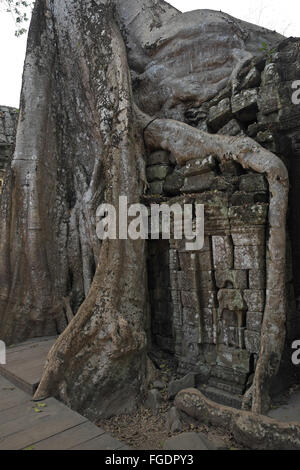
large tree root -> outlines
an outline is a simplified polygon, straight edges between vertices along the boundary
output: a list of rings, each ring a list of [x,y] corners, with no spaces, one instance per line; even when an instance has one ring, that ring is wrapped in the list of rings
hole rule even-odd
[[[212,155],[216,156],[220,162],[231,160],[237,161],[244,168],[265,174],[269,184],[270,198],[267,245],[267,257],[266,261],[267,273],[266,299],[261,338],[261,348],[250,398],[252,402],[252,411],[256,413],[262,413],[267,411],[269,407],[269,390],[270,380],[278,371],[284,346],[286,314],[285,293],[286,237],[286,217],[288,202],[289,181],[286,167],[278,157],[265,149],[248,137],[231,137],[207,134],[183,123],[172,120],[150,118],[137,109],[139,120],[144,129],[145,140],[149,148],[156,149],[160,148],[171,152],[178,164],[184,165],[187,161]]]
[[[237,442],[252,449],[259,450],[293,450],[300,449],[300,424],[291,422],[287,423],[281,422],[262,415],[257,415],[247,411],[235,409],[218,404],[206,398],[199,390],[193,389],[188,389],[180,392],[175,398],[176,407],[181,411],[204,424],[223,428],[227,433],[231,433]]]

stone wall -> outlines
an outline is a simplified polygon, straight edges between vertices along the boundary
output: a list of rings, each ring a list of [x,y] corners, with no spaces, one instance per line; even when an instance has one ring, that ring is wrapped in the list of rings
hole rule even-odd
[[[253,173],[245,173],[240,165],[233,163],[219,165],[212,155],[208,160],[188,162],[183,168],[174,170],[166,164],[169,155],[164,152],[156,152],[150,156],[150,163],[157,162],[148,169],[149,178],[168,174],[164,179],[151,183],[151,190],[154,184],[162,185],[164,192],[172,192],[174,197],[150,197],[147,201],[174,203],[205,204],[205,247],[199,252],[185,251],[185,240],[149,241],[149,277],[152,320],[152,334],[154,342],[164,350],[174,354],[178,362],[177,374],[181,376],[191,371],[196,373],[200,384],[206,384],[208,392],[221,395],[222,400],[239,405],[249,378],[254,371],[260,347],[260,333],[264,310],[265,292],[265,251],[268,205],[268,186],[264,176]],[[174,172],[180,172],[180,177],[174,176]],[[170,182],[173,177],[175,185]]]
[[[184,243],[174,240],[169,243],[149,241],[149,274],[153,341],[163,349],[175,355],[178,363],[177,373],[180,377],[191,371],[195,372],[199,387],[204,387],[206,395],[225,404],[240,406],[243,394],[251,384],[260,349],[260,335],[265,303],[265,283],[266,241],[268,234],[268,215],[269,191],[265,176],[244,170],[235,162],[220,164],[214,155],[202,160],[194,160],[181,167],[176,165],[171,155],[162,150],[149,154],[147,172],[149,184],[148,202],[196,202],[205,204],[205,248],[197,253],[185,252]],[[292,104],[292,82],[300,78],[300,40],[287,40],[280,44],[277,51],[262,59],[252,59],[244,64],[233,86],[229,86],[211,101],[199,105],[188,103],[184,113],[186,123],[205,131],[233,136],[244,134],[253,138],[263,146],[278,155],[290,169],[292,185],[289,222],[291,245],[288,241],[287,292],[287,333],[286,348],[280,374],[276,386],[293,380],[290,348],[293,340],[300,337],[299,311],[296,307],[295,298],[300,298],[300,212],[300,206],[296,195],[300,182],[299,144],[300,140],[300,107]],[[281,381],[282,374],[290,376]]]
[[[6,166],[14,149],[16,130],[18,116],[18,112],[16,109],[8,107],[0,106],[0,194],[1,194],[3,182]]]

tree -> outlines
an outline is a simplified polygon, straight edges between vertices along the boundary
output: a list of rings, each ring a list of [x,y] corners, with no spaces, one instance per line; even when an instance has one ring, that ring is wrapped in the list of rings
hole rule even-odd
[[[35,5],[28,41],[15,155],[6,182],[0,208],[0,335],[9,345],[30,337],[62,333],[49,354],[45,372],[34,399],[41,399],[50,395],[56,396],[92,419],[132,410],[145,389],[150,365],[147,356],[147,286],[145,241],[106,240],[102,243],[96,238],[95,219],[96,208],[104,201],[118,207],[119,195],[127,195],[129,204],[139,202],[145,187],[145,162],[146,148],[171,150],[178,163],[213,152],[221,158],[234,158],[247,167],[267,173],[278,197],[274,199],[280,212],[280,227],[275,226],[270,241],[276,244],[278,234],[283,235],[286,206],[286,172],[274,155],[267,153],[251,139],[214,138],[181,122],[180,105],[184,99],[195,99],[200,94],[203,100],[213,96],[235,77],[242,64],[251,57],[249,50],[256,50],[265,38],[271,45],[279,37],[258,27],[249,44],[242,22],[237,27],[225,14],[217,12],[214,19],[218,22],[221,35],[215,39],[214,30],[210,33],[217,59],[211,57],[193,69],[193,62],[200,59],[189,46],[182,52],[176,22],[165,41],[156,37],[163,25],[180,13],[163,1],[145,0],[38,0]],[[253,410],[261,412],[267,399],[269,376],[276,372],[281,358],[283,335],[267,330],[273,323],[285,321],[285,310],[279,309],[284,257],[270,261],[270,277],[277,275],[277,296],[272,297],[265,327],[264,354],[258,367],[253,394]],[[168,85],[152,84],[146,70],[156,46],[163,59],[155,77]],[[180,60],[176,66],[172,60],[173,49],[191,68],[188,81],[182,81]],[[133,95],[130,71],[133,77],[144,72],[144,82],[137,81]],[[211,78],[211,68],[218,70],[219,82]],[[205,13],[199,24],[211,22],[211,16]],[[178,104],[177,120],[168,119]],[[183,27],[193,32],[193,18]],[[274,368],[270,370],[266,365],[271,356]],[[232,35],[232,28],[237,28],[238,34]],[[196,37],[197,45],[205,43]],[[285,246],[279,245],[280,255]],[[224,53],[224,36],[227,49]]]
[[[14,21],[16,28],[15,35],[20,36],[26,33],[28,29],[24,26],[29,20],[30,14],[34,5],[34,1],[16,0],[1,0],[0,3],[7,13],[10,13]]]

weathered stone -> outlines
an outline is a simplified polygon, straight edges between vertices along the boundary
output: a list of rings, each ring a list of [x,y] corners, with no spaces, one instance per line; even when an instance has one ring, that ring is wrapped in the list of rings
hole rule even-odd
[[[261,329],[263,318],[263,313],[261,312],[252,312],[248,311],[247,314],[246,324],[247,330],[249,330],[259,332],[261,331]]]
[[[208,271],[212,269],[212,257],[211,252],[205,251],[203,252],[199,252],[197,255],[199,262],[200,271],[201,270],[208,270]]]
[[[242,172],[243,170],[241,166],[237,163],[233,161],[228,161],[220,164],[220,170],[224,176],[239,176]]]
[[[245,345],[247,350],[251,353],[255,353],[259,354],[260,350],[261,343],[260,339],[260,335],[259,333],[247,330],[245,332]]]
[[[259,131],[257,134],[256,139],[259,143],[263,144],[272,143],[274,139],[273,133],[269,130],[265,130],[267,131]]]
[[[258,109],[257,104],[258,96],[257,89],[252,89],[250,90],[245,90],[237,95],[233,96],[231,102],[232,108],[232,112],[238,116],[238,119],[244,122],[250,122],[255,120],[257,111]]]
[[[176,407],[172,407],[169,411],[167,417],[167,427],[169,432],[173,433],[177,433],[182,431],[182,424],[179,413]]]
[[[153,383],[153,388],[159,390],[163,390],[165,388],[165,384],[159,380],[155,380]]]
[[[177,275],[177,284],[179,289],[185,291],[196,290],[197,286],[197,279],[196,272],[192,270],[187,270],[189,271],[178,271],[176,275]]]
[[[164,180],[170,171],[170,170],[169,166],[165,165],[155,165],[153,166],[149,166],[147,169],[147,178],[149,182],[158,181]]]
[[[241,126],[236,119],[232,119],[220,129],[219,128],[218,134],[222,135],[226,135],[235,136],[241,133],[242,132],[242,128]]]
[[[170,153],[166,151],[160,150],[162,151],[157,151],[152,153],[148,156],[147,163],[148,166],[159,165],[169,165],[170,161]]]
[[[256,67],[252,67],[251,69],[243,80],[242,79],[241,87],[244,89],[254,88],[259,86],[261,81],[261,74],[257,68]]]
[[[247,289],[248,285],[247,272],[246,270],[222,270],[216,269],[215,274],[216,286],[221,289],[232,286],[235,289]]]
[[[243,298],[242,292],[240,290],[236,289],[220,289],[218,293],[218,299],[220,307],[221,313],[223,310],[236,311],[242,311],[247,309],[247,307]]]
[[[197,303],[194,303],[191,307],[187,307],[183,306],[182,315],[183,320],[183,324],[185,324],[194,325],[199,324],[199,318],[200,318],[199,314],[198,307]]]
[[[231,234],[234,246],[265,246],[266,242],[265,237],[265,228],[255,227],[246,227],[248,228],[243,228],[239,230],[233,230]]]
[[[213,257],[214,265],[215,269],[231,269],[233,266],[233,248],[231,238],[228,236],[213,236],[212,239],[213,253]]]
[[[230,368],[234,370],[244,371],[245,373],[249,373],[250,357],[250,353],[246,350],[241,350],[233,348],[230,348],[224,345],[218,345],[217,357],[216,361],[219,366],[224,367]]]
[[[213,290],[214,288],[214,275],[212,271],[200,269],[198,272],[197,280],[198,282],[198,286],[201,288],[199,289]]]
[[[258,270],[259,269],[263,269],[265,265],[264,252],[264,246],[234,246],[234,268],[238,270],[239,269],[254,269]]]
[[[162,181],[154,181],[156,182],[151,182],[149,185],[149,190],[150,194],[155,195],[159,195],[163,194],[163,190],[164,182]]]
[[[231,193],[237,189],[238,185],[238,179],[237,177],[227,176],[216,176],[211,185],[211,189],[213,190],[222,191],[226,191],[230,193]]]
[[[264,175],[254,174],[249,173],[251,174],[244,175],[240,177],[240,191],[251,192],[267,191],[268,189],[267,180],[266,182]]]
[[[190,373],[180,379],[171,381],[168,386],[168,398],[169,400],[174,399],[178,392],[184,389],[191,388],[195,387],[195,375],[194,373]]]
[[[265,291],[263,290],[245,290],[243,295],[248,309],[248,311],[257,312],[262,312],[264,311],[265,299]]]
[[[265,289],[266,285],[266,274],[264,270],[263,269],[257,270],[250,269],[249,272],[249,288],[252,289]]]
[[[247,377],[247,373],[231,368],[217,365],[213,367],[211,372],[211,376],[223,381],[232,383],[236,385],[244,387],[246,382]]]
[[[213,326],[214,318],[214,310],[211,308],[201,308],[201,315],[203,328],[202,335],[203,333],[203,338],[202,338],[204,343],[212,344],[214,341],[214,324]]]
[[[151,389],[153,390],[149,390],[146,402],[145,403],[145,407],[149,409],[154,413],[152,414],[158,414],[160,408],[162,403],[162,397],[160,392],[156,389]]]
[[[210,171],[215,169],[216,165],[215,157],[211,156],[207,156],[209,157],[202,159],[191,160],[190,162],[187,162],[184,168],[184,174],[186,177],[189,176],[201,175],[201,174],[210,172]]]
[[[210,127],[214,130],[218,130],[218,129],[226,124],[231,118],[232,117],[230,100],[229,98],[225,98],[221,101],[217,104],[217,105],[210,108],[208,118],[208,123]]]
[[[229,347],[241,348],[244,347],[244,339],[241,343],[240,337],[239,330],[240,329],[234,326],[224,325],[224,320],[218,336],[218,341],[223,344]]]
[[[229,197],[227,193],[219,192],[215,191],[215,192],[210,191],[202,194],[193,196],[196,203],[204,204],[205,208],[205,226],[207,234],[215,234],[220,230],[224,231],[226,230],[230,230],[230,226],[228,214],[228,201]]]
[[[184,183],[184,180],[183,169],[178,169],[176,168],[172,173],[168,174],[165,180],[163,188],[165,193],[168,195],[175,195],[179,194],[182,187]]]
[[[230,382],[229,384],[226,380],[222,379],[220,380],[214,377],[210,377],[209,381],[208,382],[209,387],[215,387],[215,389],[224,391],[226,392],[233,397],[235,396],[233,395],[242,395],[245,387],[245,385],[237,385]]]
[[[192,290],[188,291],[181,291],[181,299],[183,307],[193,308],[198,302],[197,292],[195,290]]]
[[[207,114],[207,108],[204,103],[203,107],[192,107],[186,110],[184,114],[185,122],[190,125],[194,127],[198,127],[199,128],[198,126],[206,122]]]
[[[183,251],[185,252],[179,252],[179,262],[181,270],[184,271],[193,270],[194,272],[196,268],[195,264],[196,260],[196,254]]]
[[[233,226],[254,225],[264,225],[268,214],[268,204],[254,204],[256,205],[242,206],[234,206],[230,207],[228,213],[230,221]]]
[[[215,291],[205,290],[206,289],[202,289],[199,291],[199,295],[200,305],[204,305],[209,309],[216,308],[216,298]]]
[[[214,172],[211,171],[206,173],[198,175],[186,177],[184,181],[184,185],[181,190],[181,192],[185,193],[200,192],[210,189],[211,186],[214,180],[216,175]]]
[[[255,201],[255,193],[247,193],[239,191],[235,191],[230,197],[230,205],[233,206],[249,206],[254,205]]]

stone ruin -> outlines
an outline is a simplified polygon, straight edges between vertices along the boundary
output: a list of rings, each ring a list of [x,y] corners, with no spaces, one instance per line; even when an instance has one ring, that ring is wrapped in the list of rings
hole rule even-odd
[[[0,106],[0,195],[2,190],[4,176],[6,167],[8,163],[13,152],[15,139],[17,122],[18,116],[18,112],[15,108]]]
[[[153,350],[160,349],[174,360],[178,378],[193,372],[196,386],[217,402],[240,408],[245,393],[251,386],[260,351],[262,322],[264,314],[266,291],[266,247],[268,232],[269,187],[264,175],[243,169],[241,165],[232,161],[220,163],[214,154],[202,160],[193,160],[182,166],[176,164],[170,153],[158,150],[148,154],[147,169],[148,191],[144,197],[144,202],[187,203],[197,203],[205,205],[205,245],[201,252],[186,252],[184,240],[153,240],[148,242],[148,277],[150,310],[149,333]],[[288,228],[286,287],[287,319],[287,335],[281,370],[271,389],[274,393],[294,381],[296,371],[291,364],[291,343],[300,336],[300,211],[297,188],[300,181],[300,109],[291,103],[292,83],[300,78],[300,39],[286,39],[276,49],[262,57],[254,57],[243,63],[234,83],[230,82],[218,93],[200,104],[189,99],[182,102],[178,108],[170,108],[166,117],[177,118],[194,127],[212,134],[235,136],[247,135],[281,158],[289,170],[291,183]],[[18,112],[12,108],[0,107],[0,180],[2,180],[13,146]],[[132,71],[133,92],[138,103],[140,92],[136,72]]]
[[[245,170],[237,163],[232,161],[220,164],[213,154],[204,160],[194,160],[183,166],[176,166],[171,155],[162,150],[148,154],[147,177],[149,184],[147,202],[184,203],[201,203],[205,205],[205,245],[201,252],[187,252],[183,241],[170,240],[149,241],[148,266],[152,340],[153,344],[172,355],[176,361],[178,375],[183,376],[191,372],[195,374],[196,385],[210,398],[218,402],[240,408],[244,394],[251,385],[260,349],[260,337],[265,305],[266,271],[266,244],[268,232],[269,187],[264,175]],[[226,88],[214,99],[196,107],[189,103],[184,113],[186,123],[207,132],[233,136],[244,135],[252,137],[264,147],[279,156],[290,170],[291,180],[286,282],[287,322],[286,346],[280,373],[270,389],[275,394],[294,380],[296,371],[291,364],[291,343],[300,335],[299,308],[297,301],[300,295],[299,277],[300,253],[300,220],[297,196],[300,174],[300,110],[291,101],[292,82],[300,78],[300,40],[291,39],[283,41],[271,56],[246,62],[238,74],[235,88]]]

